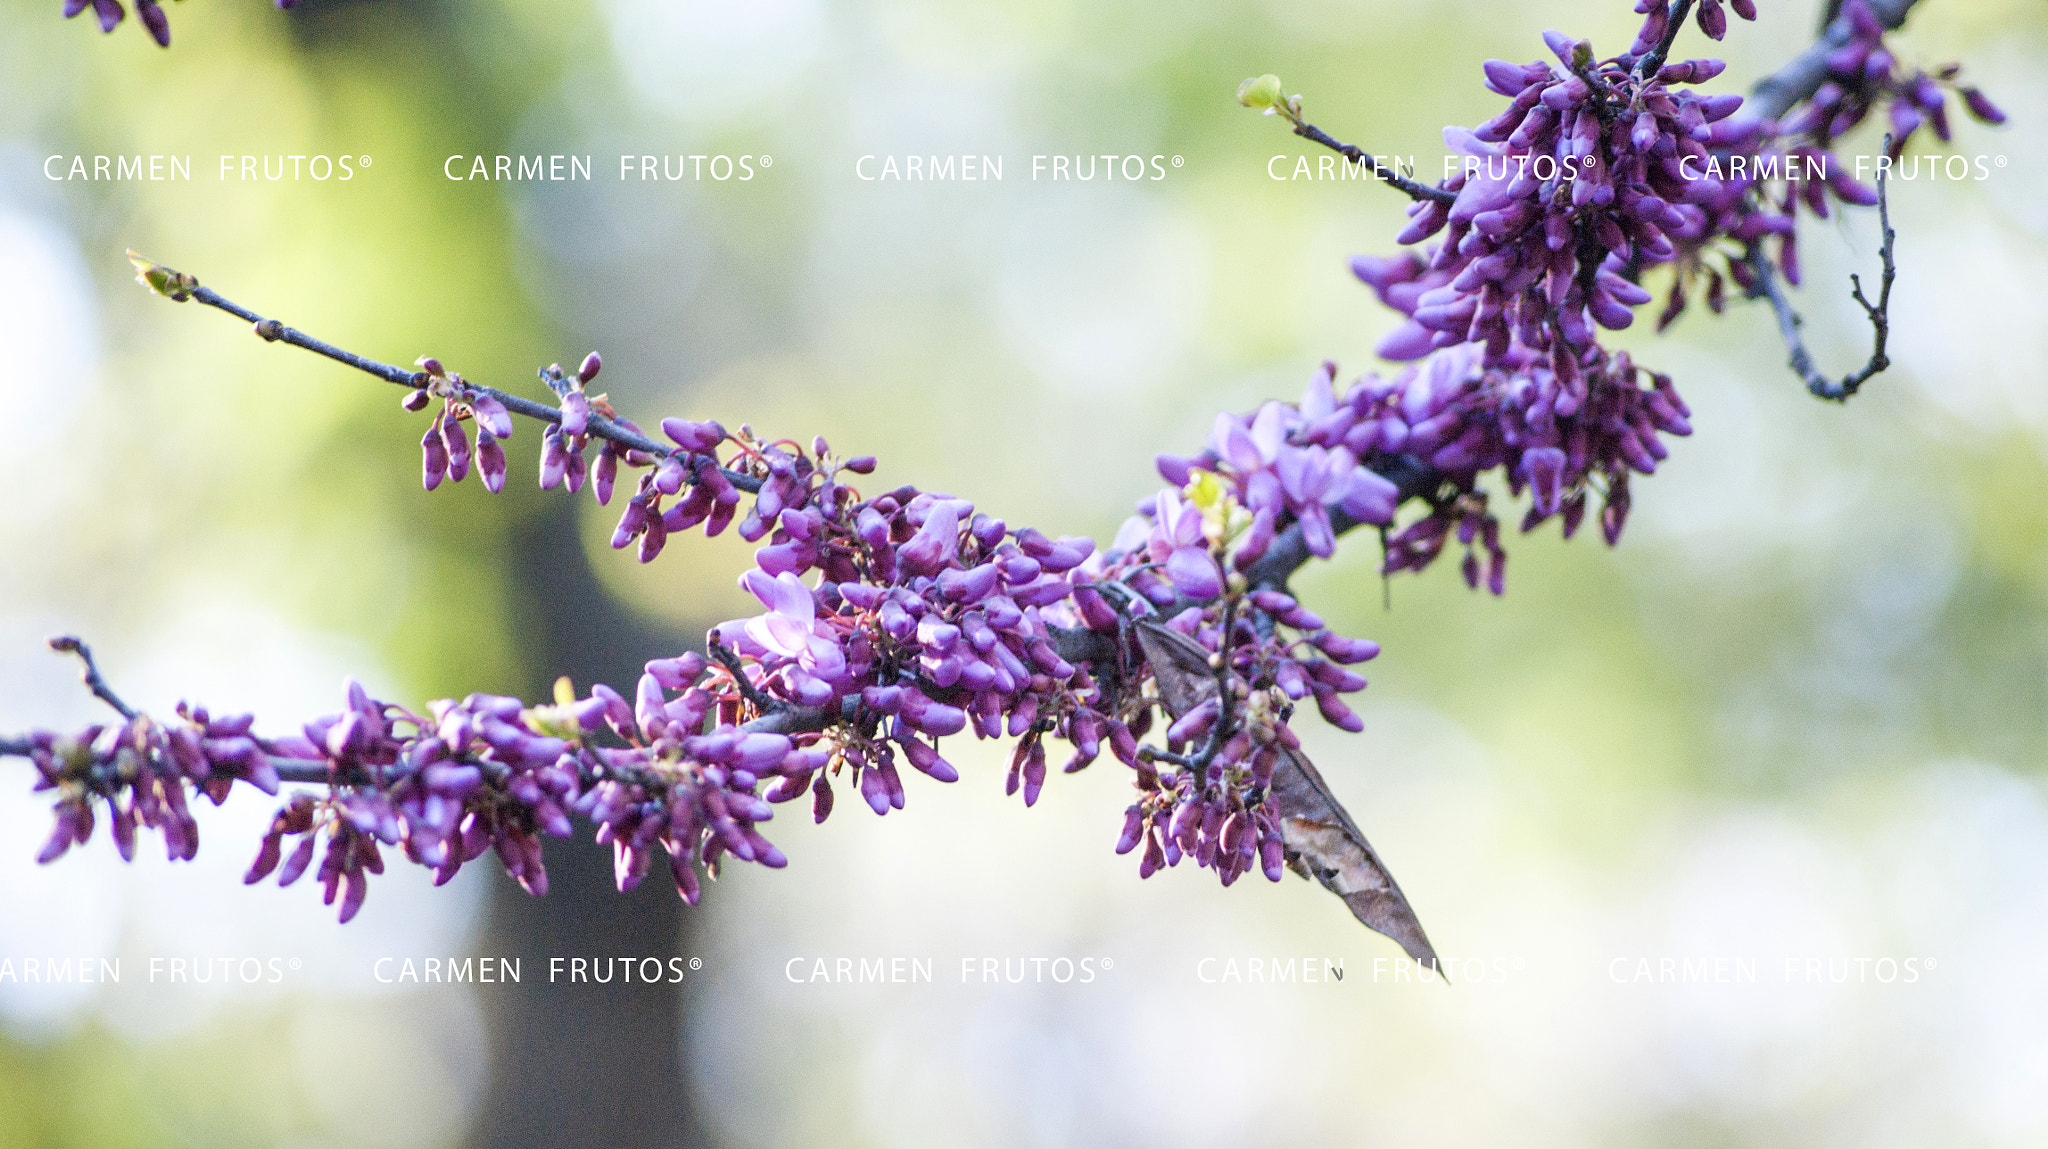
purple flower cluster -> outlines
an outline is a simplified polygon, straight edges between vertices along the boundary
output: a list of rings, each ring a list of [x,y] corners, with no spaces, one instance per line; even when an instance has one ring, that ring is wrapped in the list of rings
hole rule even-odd
[[[1193,599],[1212,599],[1222,592],[1222,569],[1207,552],[1214,530],[1205,529],[1203,510],[1192,501],[1182,502],[1180,490],[1197,470],[1217,477],[1234,504],[1251,515],[1243,537],[1235,541],[1230,562],[1240,572],[1262,559],[1278,532],[1298,522],[1310,554],[1327,559],[1334,551],[1333,508],[1360,522],[1384,524],[1392,519],[1400,494],[1392,483],[1359,461],[1385,448],[1376,423],[1360,424],[1356,410],[1337,402],[1332,386],[1335,364],[1328,364],[1312,381],[1298,407],[1270,401],[1249,416],[1218,414],[1205,452],[1195,458],[1161,455],[1156,462],[1162,477],[1175,486],[1156,495],[1142,543],[1150,559],[1161,566],[1174,591]],[[1129,550],[1141,542],[1136,536],[1119,536],[1114,549]],[[1158,599],[1154,585],[1141,574],[1132,585]]]
[[[1495,595],[1501,593],[1505,558],[1479,479],[1498,468],[1514,496],[1528,488],[1532,503],[1520,526],[1525,532],[1557,515],[1567,538],[1576,532],[1587,510],[1589,493],[1600,495],[1602,533],[1610,545],[1618,541],[1629,510],[1629,474],[1651,474],[1668,454],[1662,435],[1690,435],[1689,410],[1669,377],[1636,367],[1626,353],[1601,353],[1581,375],[1583,395],[1566,412],[1549,400],[1564,393],[1550,376],[1551,360],[1519,348],[1501,364],[1487,365],[1475,344],[1441,351],[1389,381],[1368,375],[1351,392],[1348,400],[1392,429],[1394,448],[1426,462],[1443,481],[1427,515],[1390,537],[1385,570],[1421,569],[1434,559],[1454,532],[1467,550],[1463,566],[1467,584],[1479,585],[1482,565],[1473,547],[1476,540],[1486,553],[1484,578]]]
[[[1419,199],[1398,241],[1409,245],[1440,236],[1423,260],[1362,263],[1357,269],[1388,304],[1409,317],[1378,348],[1397,362],[1468,342],[1483,344],[1489,367],[1543,353],[1550,368],[1541,403],[1567,415],[1586,399],[1584,372],[1601,366],[1595,328],[1624,329],[1650,295],[1634,282],[1643,265],[1671,261],[1679,251],[1672,237],[1701,231],[1707,215],[1695,202],[1715,190],[1694,177],[1685,161],[1705,161],[1709,146],[1748,129],[1726,124],[1743,101],[1736,95],[1702,95],[1687,87],[1715,78],[1724,66],[1714,59],[1668,63],[1645,74],[1642,57],[1663,33],[1664,6],[1657,3],[1632,52],[1596,63],[1590,44],[1550,31],[1544,37],[1558,62],[1485,63],[1487,87],[1512,100],[1504,111],[1472,130],[1446,129],[1446,143],[1463,158],[1463,168],[1441,186],[1454,200]],[[1703,26],[1718,6],[1700,7]]]
[[[104,802],[113,837],[124,860],[133,860],[138,826],[162,833],[170,861],[189,860],[198,849],[198,827],[187,805],[186,783],[218,804],[225,800],[234,782],[240,781],[274,795],[279,791],[279,775],[251,733],[252,715],[215,718],[204,709],[179,706],[179,722],[164,725],[140,714],[117,726],[92,726],[71,737],[42,731],[29,735],[29,756],[39,772],[36,790],[57,790],[56,827],[37,858],[45,864],[89,840],[96,824],[96,804]]]
[[[1847,0],[1841,9],[1852,30],[1851,39],[1826,57],[1829,78],[1806,102],[1778,122],[1778,132],[1785,136],[1811,136],[1822,146],[1854,130],[1878,104],[1886,104],[1894,158],[1901,154],[1911,136],[1926,124],[1943,143],[1952,139],[1945,89],[1953,88],[1971,117],[1989,125],[2003,124],[2006,115],[1977,88],[1954,84],[1961,67],[1952,63],[1932,71],[1905,69],[1884,42],[1884,27],[1864,0]]]
[[[1279,880],[1284,853],[1279,815],[1267,798],[1281,754],[1299,749],[1299,739],[1287,725],[1296,702],[1312,696],[1326,721],[1355,733],[1363,723],[1338,695],[1363,689],[1366,679],[1345,667],[1377,656],[1378,644],[1335,634],[1313,613],[1282,591],[1261,589],[1182,609],[1162,626],[1209,655],[1215,688],[1169,723],[1164,733],[1165,750],[1139,746],[1131,736],[1112,738],[1113,752],[1135,770],[1138,799],[1129,809],[1116,852],[1129,853],[1142,843],[1141,878],[1189,857],[1228,885],[1257,864],[1271,880]],[[1128,725],[1131,734],[1149,733],[1152,717],[1146,702]],[[1150,666],[1162,694],[1177,689],[1165,680],[1173,671]]]
[[[631,702],[602,684],[581,700],[562,688],[553,707],[486,695],[433,703],[426,719],[350,685],[348,707],[279,739],[254,738],[246,718],[223,724],[195,717],[209,763],[190,780],[213,788],[239,777],[324,784],[324,794],[295,796],[278,814],[246,878],[291,883],[317,867],[328,900],[351,919],[393,846],[444,881],[489,850],[533,893],[546,890],[540,837],[567,834],[582,815],[613,848],[622,889],[641,881],[660,848],[685,899],[698,897],[697,866],[715,868],[726,855],[777,868],[787,859],[760,831],[776,804],[810,794],[814,819],[829,816],[837,775],[879,814],[904,807],[903,763],[944,783],[960,776],[938,748],[952,734],[1015,739],[1006,789],[1034,805],[1048,777],[1050,740],[1071,744],[1064,771],[1084,769],[1106,748],[1136,772],[1142,801],[1161,818],[1160,860],[1189,854],[1230,882],[1277,848],[1277,815],[1263,804],[1294,703],[1312,697],[1327,720],[1352,731],[1362,724],[1340,697],[1366,684],[1345,666],[1377,655],[1377,645],[1337,635],[1291,596],[1241,577],[1282,531],[1301,530],[1314,553],[1330,553],[1338,515],[1386,523],[1401,495],[1359,460],[1359,452],[1385,453],[1388,417],[1336,396],[1326,369],[1299,405],[1270,404],[1249,416],[1220,416],[1204,455],[1161,463],[1180,485],[1157,496],[1116,555],[1099,553],[1093,540],[1011,528],[962,499],[904,487],[866,499],[843,479],[873,471],[872,458],[835,459],[822,439],[805,446],[674,418],[660,424],[673,448],[632,447],[639,433],[583,388],[601,366],[593,354],[575,378],[544,372],[560,397],[541,478],[568,482],[593,437],[605,454],[583,474],[608,483],[621,463],[643,471],[619,531],[652,558],[649,532],[727,525],[760,546],[741,583],[764,609],[711,630],[710,651],[649,662]],[[477,469],[503,475],[502,454],[486,465],[483,449],[510,435],[508,403],[426,358],[408,407],[442,399],[424,444],[428,485]],[[1163,689],[1132,624],[1143,618],[1217,655],[1222,690],[1163,729],[1164,748],[1144,747]],[[81,813],[59,819],[67,844]],[[181,795],[176,775],[157,788]],[[474,455],[463,426],[479,428]]]
[[[1185,771],[1142,791],[1139,800],[1127,808],[1125,825],[1115,848],[1118,854],[1129,853],[1143,843],[1139,875],[1145,878],[1190,856],[1202,867],[1215,869],[1221,882],[1227,887],[1256,864],[1270,881],[1279,881],[1284,871],[1285,850],[1278,815],[1270,802],[1245,800],[1257,792],[1229,786],[1200,788]],[[1270,783],[1271,766],[1267,767],[1265,784]]]
[[[830,758],[826,750],[801,745],[785,734],[740,729],[731,723],[718,723],[710,733],[697,733],[722,710],[732,709],[716,691],[692,685],[704,670],[704,660],[695,654],[650,663],[632,708],[606,687],[592,693],[602,706],[595,715],[630,744],[626,748],[593,750],[595,782],[571,806],[597,824],[597,839],[614,847],[616,877],[620,890],[632,889],[646,874],[658,843],[666,852],[679,895],[693,905],[701,893],[694,867],[700,863],[715,873],[725,854],[773,868],[786,866],[786,858],[756,827],[774,815],[759,789],[764,783],[802,790]],[[665,682],[681,688],[672,700]]]
[[[501,492],[507,476],[507,460],[501,441],[514,434],[511,414],[499,399],[467,384],[459,375],[448,372],[438,360],[425,356],[417,362],[428,384],[407,392],[400,402],[409,410],[423,410],[435,396],[443,399],[443,406],[434,417],[421,442],[423,455],[422,478],[424,488],[432,492],[444,479],[460,483],[474,467],[489,491]],[[473,419],[478,427],[474,453],[463,423]]]
[[[1971,115],[1986,124],[2003,124],[2005,116],[1979,89],[1954,85],[1960,66],[1907,71],[1884,43],[1884,28],[1864,0],[1847,0],[1841,12],[1853,35],[1827,57],[1828,78],[1812,95],[1769,123],[1740,115],[1725,122],[1689,166],[1698,177],[1692,202],[1705,213],[1702,225],[1674,232],[1677,272],[1657,324],[1662,331],[1687,307],[1689,283],[1704,278],[1708,308],[1718,314],[1724,303],[1724,276],[1749,294],[1761,290],[1753,260],[1763,258],[1762,243],[1772,241],[1769,264],[1793,286],[1802,282],[1796,218],[1802,209],[1819,220],[1831,216],[1830,201],[1868,208],[1878,202],[1878,193],[1855,178],[1831,149],[1881,104],[1888,104],[1890,159],[1897,159],[1921,125],[1930,124],[1942,142],[1951,138],[1946,89],[1954,88]]]
[[[740,583],[767,609],[762,614],[722,624],[711,633],[712,645],[745,661],[738,689],[777,704],[815,708],[840,717],[836,756],[869,806],[879,814],[903,807],[904,795],[895,757],[939,781],[954,781],[958,772],[937,751],[936,740],[971,727],[980,738],[1020,737],[1011,788],[1035,804],[1046,774],[1039,735],[1056,732],[1077,744],[1080,764],[1093,759],[1104,723],[1103,692],[1087,671],[1060,656],[1052,626],[1072,619],[1072,573],[1095,553],[1089,538],[1050,539],[1032,529],[1013,530],[960,499],[904,487],[872,500],[858,500],[799,449],[769,447],[756,463],[765,481],[740,533],[767,542]],[[831,786],[822,772],[812,786],[819,819],[831,808]],[[791,781],[774,798],[787,801],[802,791]],[[815,589],[800,576],[818,570]]]
[[[75,17],[90,8],[94,13],[103,33],[110,32],[126,18],[126,11],[120,0],[64,0],[63,14],[66,19]],[[161,7],[160,0],[135,0],[138,18],[151,36],[161,47],[170,47],[170,30],[168,20]],[[295,6],[297,0],[274,0],[277,9],[289,9]]]

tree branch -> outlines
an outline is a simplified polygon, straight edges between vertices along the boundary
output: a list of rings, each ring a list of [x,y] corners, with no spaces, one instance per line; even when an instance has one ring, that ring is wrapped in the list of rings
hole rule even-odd
[[[1367,169],[1377,178],[1417,201],[1428,200],[1447,205],[1455,201],[1456,194],[1441,188],[1425,185],[1400,173],[1398,169],[1383,166],[1377,158],[1357,146],[1338,141],[1316,126],[1290,114],[1294,133],[1337,152],[1351,162]]]
[[[148,284],[176,302],[193,301],[221,310],[252,324],[257,335],[269,342],[281,342],[319,354],[390,383],[414,389],[425,388],[431,379],[426,373],[371,359],[335,346],[241,306],[187,276],[153,264],[151,268],[185,280],[171,279],[172,291],[152,283]],[[610,418],[593,411],[588,420],[588,435],[658,457],[676,453],[679,449],[631,431]],[[465,379],[464,384],[476,393],[499,401],[510,412],[544,422],[560,423],[559,408]],[[760,490],[760,478],[722,467],[727,482],[751,494]]]
[[[1881,166],[1877,176],[1878,207],[1881,230],[1881,280],[1875,305],[1866,297],[1859,276],[1851,274],[1852,298],[1861,306],[1873,329],[1873,349],[1864,366],[1836,381],[1819,371],[1800,331],[1804,321],[1791,304],[1758,240],[1748,244],[1746,260],[1759,281],[1756,291],[1769,301],[1777,318],[1780,333],[1789,351],[1788,365],[1816,398],[1841,402],[1856,394],[1864,382],[1889,367],[1887,348],[1889,330],[1888,311],[1889,297],[1896,275],[1894,252],[1895,232],[1889,223],[1886,172]],[[1889,152],[1891,136],[1887,135],[1886,148]]]
[[[51,651],[75,654],[82,663],[82,680],[94,695],[113,709],[125,719],[132,720],[137,717],[137,712],[115,694],[101,673],[87,643],[74,636],[58,636],[47,641]]]

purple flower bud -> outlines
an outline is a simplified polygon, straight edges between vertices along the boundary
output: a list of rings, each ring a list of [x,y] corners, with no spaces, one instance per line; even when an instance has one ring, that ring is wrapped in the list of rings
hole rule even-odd
[[[478,434],[477,463],[479,473],[488,491],[495,493],[502,491],[505,484],[507,472],[507,458],[497,439],[489,429],[480,426]]]
[[[317,835],[308,832],[301,840],[296,848],[286,859],[279,871],[277,884],[281,887],[287,887],[294,883],[310,866],[317,844]]]
[[[957,707],[934,702],[917,689],[906,689],[903,694],[899,713],[905,722],[917,729],[936,737],[946,736],[957,733],[966,726],[966,713]]]
[[[1046,756],[1042,740],[1034,738],[1028,741],[1021,770],[1025,805],[1029,807],[1034,805],[1042,790],[1047,774]]]
[[[826,774],[820,772],[812,788],[814,822],[820,823],[824,822],[832,811],[834,800],[833,792]]]
[[[540,464],[540,485],[543,490],[552,489],[563,481],[568,467],[568,453],[559,430],[551,427],[544,433]]]
[[[1512,98],[1519,95],[1531,83],[1522,66],[1496,59],[1490,59],[1483,62],[1482,69],[1487,87],[1499,95]]]
[[[514,428],[510,413],[499,400],[489,395],[478,395],[468,400],[479,427],[500,439],[512,438]]]
[[[342,924],[346,924],[359,912],[365,902],[367,891],[367,881],[361,869],[353,869],[346,872],[343,877],[345,888],[337,920]]]
[[[1043,569],[1057,573],[1063,573],[1085,563],[1096,552],[1096,542],[1091,538],[1080,536],[1062,536],[1049,551],[1036,557]]]
[[[684,457],[672,454],[663,458],[656,468],[653,478],[653,486],[664,495],[675,495],[681,490],[686,476]]]
[[[1719,0],[1701,0],[1696,15],[1697,24],[1700,30],[1711,39],[1719,41],[1725,36],[1727,24],[1726,15]]]
[[[446,450],[448,477],[459,483],[468,475],[471,459],[469,440],[460,420],[448,413],[440,421],[441,441]]]
[[[956,782],[959,777],[958,770],[940,756],[935,749],[916,738],[905,738],[899,740],[906,757],[914,768],[942,783]]]
[[[1960,94],[1970,115],[1981,122],[1992,125],[2003,124],[2006,120],[2006,114],[1975,87],[1961,88]]]
[[[1136,847],[1141,837],[1144,826],[1143,814],[1140,806],[1134,804],[1127,809],[1125,822],[1114,851],[1120,855],[1128,853]]]
[[[661,429],[665,434],[685,450],[701,452],[710,450],[723,441],[726,436],[723,428],[715,422],[697,422],[676,418],[666,418],[661,421]]]
[[[581,390],[573,390],[562,396],[560,404],[560,430],[564,435],[581,435],[587,431],[590,412],[587,396]],[[587,359],[586,366],[591,362]],[[591,360],[595,359],[594,352]]]
[[[1169,556],[1165,565],[1165,571],[1175,590],[1191,599],[1204,600],[1215,599],[1222,591],[1222,575],[1213,557],[1200,546],[1176,547]]]
[[[602,362],[599,352],[593,351],[586,356],[579,368],[576,376],[579,383],[587,384],[594,380],[601,370]]]
[[[940,572],[937,579],[937,586],[941,595],[952,602],[966,603],[977,602],[994,592],[1000,572],[995,562],[986,562],[965,571],[950,569]]]
[[[645,529],[649,518],[646,500],[636,495],[628,504],[611,539],[611,546],[615,549],[623,548]]]
[[[167,18],[155,0],[137,0],[137,14],[154,40],[164,49],[170,46],[170,30]]]
[[[1316,701],[1323,718],[1333,725],[1352,733],[1360,733],[1364,727],[1362,719],[1332,691],[1321,691],[1316,693]]]
[[[421,441],[423,454],[422,477],[424,488],[429,491],[436,489],[447,473],[449,464],[448,454],[440,434],[440,419],[438,416]]]
[[[707,666],[704,656],[692,651],[676,657],[651,660],[646,663],[644,669],[647,674],[653,676],[662,687],[668,690],[681,691],[691,685]]]
[[[1659,127],[1655,116],[1650,111],[1643,111],[1637,115],[1633,125],[1630,138],[1632,146],[1638,151],[1648,152],[1655,143],[1659,134]]]

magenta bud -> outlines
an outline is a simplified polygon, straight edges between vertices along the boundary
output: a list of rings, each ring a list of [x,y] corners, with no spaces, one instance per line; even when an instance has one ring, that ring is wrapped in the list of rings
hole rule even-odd
[[[582,391],[572,391],[562,397],[560,405],[560,426],[562,433],[569,435],[581,435],[587,431],[590,412],[588,400]]]
[[[1970,87],[1961,90],[1961,94],[1967,109],[1973,117],[1984,123],[1994,125],[2003,124],[2006,120],[2006,114],[1990,100],[1978,88]]]
[[[469,401],[480,430],[487,430],[500,440],[512,437],[514,429],[509,410],[497,399],[488,395],[478,395]]]
[[[1136,847],[1142,835],[1143,825],[1142,809],[1137,805],[1132,805],[1127,809],[1125,823],[1115,847],[1115,854],[1126,854]]]
[[[1189,480],[1189,476],[1194,460],[1184,456],[1162,453],[1155,456],[1155,466],[1158,472],[1165,481],[1176,487],[1184,486]]]
[[[602,361],[598,352],[594,351],[586,356],[577,372],[577,378],[580,383],[588,384],[597,376],[602,366]]]
[[[290,886],[303,875],[310,865],[317,845],[317,835],[309,832],[301,840],[293,852],[288,856],[278,874],[278,886],[283,887]]]
[[[459,483],[468,475],[472,455],[466,432],[459,419],[445,415],[441,421],[441,439],[447,454],[447,472],[450,479]]]
[[[496,437],[487,429],[480,427],[477,448],[477,468],[488,491],[495,493],[502,491],[506,481],[507,461],[505,454]]]
[[[677,657],[651,660],[646,663],[644,669],[646,673],[655,677],[661,686],[669,690],[680,691],[688,687],[705,670],[706,662],[704,656],[695,652],[689,652]]]
[[[956,782],[959,777],[958,770],[940,756],[934,748],[915,738],[907,738],[900,742],[906,757],[914,768],[942,783]]]
[[[422,470],[423,487],[429,491],[436,489],[443,480],[448,469],[448,453],[439,431],[438,418],[420,442],[423,451]]]
[[[702,423],[676,418],[666,418],[661,421],[661,430],[682,448],[692,451],[706,451],[715,447],[726,438],[723,428],[715,422]]]

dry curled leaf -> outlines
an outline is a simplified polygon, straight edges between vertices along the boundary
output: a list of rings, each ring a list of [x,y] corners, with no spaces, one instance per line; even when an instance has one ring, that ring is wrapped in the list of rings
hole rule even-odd
[[[1361,924],[1396,941],[1415,961],[1440,970],[1438,959],[1414,911],[1394,879],[1306,755],[1283,747],[1269,793],[1280,815],[1288,866],[1339,896]],[[1163,706],[1176,719],[1218,690],[1207,650],[1186,636],[1154,622],[1143,619],[1136,624],[1138,639],[1153,672]]]

